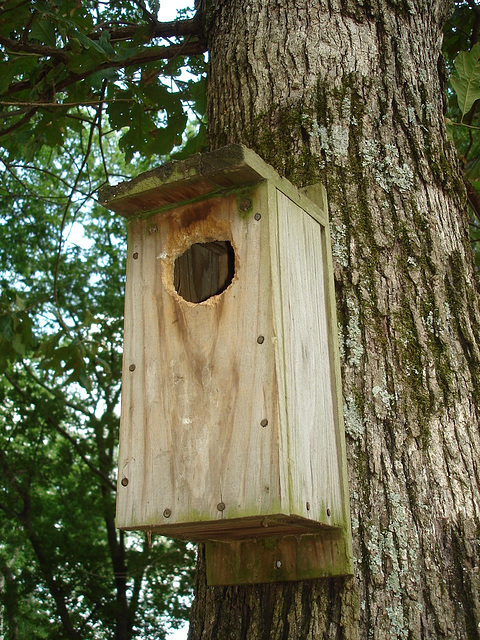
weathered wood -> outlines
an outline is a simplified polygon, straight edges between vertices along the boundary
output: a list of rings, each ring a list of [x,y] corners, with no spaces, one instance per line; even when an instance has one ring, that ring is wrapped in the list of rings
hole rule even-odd
[[[325,213],[246,148],[237,146],[161,169],[108,192],[111,207],[123,214],[130,210],[129,225],[122,404],[116,525],[125,529],[139,529],[192,540],[224,540],[295,535],[317,530],[320,535],[334,527],[342,542],[343,561],[336,570],[347,574],[351,568],[350,532],[335,316],[330,251]],[[258,570],[255,580],[271,580],[270,573]],[[324,575],[330,565],[321,562],[314,575]],[[214,547],[217,560],[224,547]]]
[[[321,535],[313,534],[249,540],[225,541],[210,541],[206,543],[207,582],[209,586],[251,584],[284,581],[294,581],[320,578],[328,576],[351,574],[351,568],[345,561],[347,557],[344,539],[338,529],[323,530]]]
[[[117,515],[118,527],[133,527],[148,524],[157,528],[163,524],[200,522],[260,514],[289,513],[287,496],[279,481],[277,391],[274,371],[273,328],[270,299],[271,282],[268,249],[268,228],[252,218],[245,222],[238,214],[235,196],[177,208],[169,214],[131,221],[129,232],[127,304],[125,318],[125,351],[119,462],[120,467]],[[229,240],[236,251],[236,270],[232,284],[224,293],[197,304],[185,301],[174,289],[173,266],[175,260],[191,243],[215,240]],[[253,196],[256,210],[266,210],[265,187],[260,185]],[[120,484],[124,477],[129,479],[127,487]],[[268,419],[268,427],[261,427],[262,419]],[[262,345],[256,340],[260,335],[264,337]],[[156,233],[148,233],[155,226]]]
[[[215,520],[204,522],[182,522],[178,524],[162,524],[157,528],[149,525],[132,527],[126,529],[141,530],[155,534],[161,534],[169,537],[199,542],[210,540],[218,540],[227,541],[259,538],[276,536],[297,535],[316,532],[322,532],[335,527],[329,527],[310,519],[296,516],[288,516],[284,514],[273,514],[266,516],[252,516]],[[335,528],[338,534],[339,529]]]
[[[316,206],[287,180],[281,177],[254,152],[242,145],[235,144],[209,153],[195,154],[183,161],[173,161],[144,173],[131,180],[115,186],[106,186],[99,191],[99,199],[105,206],[126,217],[145,215],[166,211],[183,203],[206,199],[214,195],[218,197],[233,191],[237,193],[240,206],[248,200],[248,188],[266,179],[273,183],[285,193],[307,209],[323,224],[327,223],[326,209]],[[251,212],[248,208],[241,211],[242,216]]]

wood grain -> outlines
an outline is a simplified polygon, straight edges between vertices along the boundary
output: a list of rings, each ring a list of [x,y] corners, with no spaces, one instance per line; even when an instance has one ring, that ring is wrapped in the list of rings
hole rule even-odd
[[[320,534],[303,534],[292,536],[271,537],[266,539],[226,541],[212,541],[206,543],[207,582],[209,586],[252,584],[263,582],[294,581],[349,574],[350,570],[345,561],[345,543],[339,531],[335,529],[326,529]]]
[[[117,526],[131,528],[184,522],[217,520],[259,514],[288,513],[288,497],[281,494],[278,431],[277,390],[273,344],[274,336],[270,299],[271,281],[268,248],[268,225],[259,223],[252,217],[245,221],[239,217],[234,196],[177,208],[167,215],[132,221],[129,228],[128,279],[125,325],[124,378],[120,440]],[[187,302],[174,290],[173,265],[176,258],[194,242],[230,241],[235,250],[235,277],[225,292],[198,304]],[[253,196],[256,210],[264,212],[267,221],[266,186],[260,185]],[[128,486],[121,485],[122,477],[128,478]],[[266,427],[260,426],[263,419],[269,420]],[[256,340],[263,335],[263,344]],[[133,362],[135,371],[128,370]]]
[[[281,192],[277,190],[280,291],[280,306],[283,323],[282,339],[284,348],[286,409],[288,424],[288,444],[290,499],[290,511],[323,522],[343,524],[339,463],[336,442],[336,419],[334,404],[328,318],[329,310],[327,305],[323,229],[321,225]]]
[[[122,404],[116,525],[124,529],[139,529],[191,540],[240,540],[335,530],[342,541],[344,573],[352,564],[339,371],[330,247],[325,212],[243,147],[236,147],[231,166],[221,169],[221,153],[208,154],[212,165],[199,163],[192,181],[199,189],[207,173],[211,183],[232,186],[244,177],[264,174],[266,179],[245,190],[214,193],[191,203],[187,166],[175,166],[183,179],[163,185],[158,175],[135,180],[129,197],[129,186],[122,187],[118,202],[122,213],[140,203],[154,212],[129,219]],[[165,210],[165,199],[176,197],[181,201]],[[253,166],[247,169],[237,157],[239,152]],[[324,206],[324,192],[317,188],[320,206]],[[321,562],[320,575],[329,565]],[[249,215],[242,209],[246,201]]]

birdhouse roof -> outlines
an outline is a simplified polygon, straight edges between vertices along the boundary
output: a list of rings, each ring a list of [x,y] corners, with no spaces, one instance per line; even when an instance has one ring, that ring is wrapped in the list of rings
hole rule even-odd
[[[252,185],[266,179],[278,180],[278,174],[255,153],[242,145],[235,144],[225,147],[209,153],[195,154],[183,161],[173,161],[141,174],[133,179],[114,186],[106,186],[99,191],[99,200],[105,206],[126,217],[176,205],[239,187]]]

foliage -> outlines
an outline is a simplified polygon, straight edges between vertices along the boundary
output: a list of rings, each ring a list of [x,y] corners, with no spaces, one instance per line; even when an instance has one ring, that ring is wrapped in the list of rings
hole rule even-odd
[[[184,620],[193,559],[192,550],[157,538],[150,550],[144,536],[119,534],[114,527],[115,461],[121,369],[125,223],[92,201],[95,190],[104,179],[102,160],[89,156],[82,173],[75,174],[75,162],[87,140],[68,140],[59,154],[43,150],[33,162],[18,167],[10,164],[0,183],[2,218],[0,229],[2,291],[1,335],[4,346],[1,364],[4,376],[0,385],[0,455],[2,494],[0,501],[0,571],[6,578],[1,600],[6,624],[18,629],[19,638],[145,637],[162,638],[169,621]],[[107,155],[111,172],[120,173],[119,155],[112,147]],[[84,235],[80,244],[69,238],[73,229],[78,237],[80,226]],[[142,166],[131,166],[131,171],[142,170]]]
[[[183,27],[162,25],[157,20],[152,2],[150,8],[140,0],[122,0],[115,2],[79,2],[72,0],[6,0],[2,5],[0,23],[0,62],[2,69],[0,84],[0,103],[3,107],[4,126],[0,128],[0,141],[9,156],[30,161],[43,146],[57,148],[69,137],[78,135],[90,126],[81,113],[81,107],[91,106],[99,128],[105,112],[108,116],[109,127],[121,133],[119,144],[128,164],[136,151],[147,157],[168,154],[175,145],[180,144],[187,124],[186,101],[195,110],[200,121],[203,114],[203,81],[179,79],[186,55],[201,54],[206,46],[198,34],[198,24],[193,20],[183,20]],[[196,75],[204,71],[203,55],[189,58],[189,67]],[[182,32],[187,37],[172,44],[168,37]],[[203,142],[199,136],[197,146]]]
[[[444,50],[448,70],[450,74],[450,89],[447,94],[448,104],[447,122],[450,134],[457,148],[463,172],[471,214],[471,237],[475,252],[477,266],[480,270],[480,87],[480,7],[475,0],[456,1],[454,11],[446,27]]]
[[[108,3],[53,0],[34,2],[7,0],[0,8],[1,106],[4,124],[0,129],[0,209],[0,283],[0,468],[0,620],[7,638],[162,638],[187,616],[194,552],[190,546],[154,537],[151,549],[144,535],[116,532],[114,523],[115,473],[121,369],[125,238],[126,223],[98,205],[95,193],[106,181],[118,181],[146,169],[152,157],[162,161],[182,141],[191,153],[202,143],[204,100],[204,56],[183,55],[204,50],[188,19],[186,38],[161,39],[167,28],[156,20],[152,7],[132,0]]]

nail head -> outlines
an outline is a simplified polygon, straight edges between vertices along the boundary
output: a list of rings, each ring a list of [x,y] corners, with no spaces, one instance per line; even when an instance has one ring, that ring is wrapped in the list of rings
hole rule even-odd
[[[258,221],[261,219],[261,215],[260,213],[256,213],[254,216],[254,218],[257,222]]]
[[[277,560],[275,564],[276,568],[278,569],[282,566],[282,562],[279,560]]]
[[[331,515],[331,511],[328,507],[326,512],[327,514],[327,516],[330,516]]]
[[[137,253],[139,252],[135,252],[134,254],[133,252],[133,259],[136,259],[134,260],[138,259],[139,254]]]
[[[306,508],[308,512],[310,509],[310,504],[307,500],[306,504]]]
[[[268,420],[266,419],[262,419],[260,423],[262,427],[266,427],[268,424]]]
[[[217,509],[220,511],[224,511],[225,509],[225,504],[222,502],[221,502],[217,504]]]
[[[153,225],[149,228],[148,233],[151,234],[155,233],[159,230],[158,229],[157,225]]]
[[[240,206],[239,207],[241,211],[247,211],[251,208],[252,204],[252,202],[250,199],[246,198],[240,202]]]
[[[166,508],[163,513],[163,515],[165,518],[169,518],[171,515],[171,510],[167,508]]]
[[[257,341],[258,344],[262,344],[264,341],[264,336],[258,336]]]
[[[135,364],[131,364],[129,367],[129,370],[133,372],[136,368],[136,365]]]
[[[121,481],[121,485],[125,487],[127,486],[129,482],[128,478],[124,477],[123,477]]]

